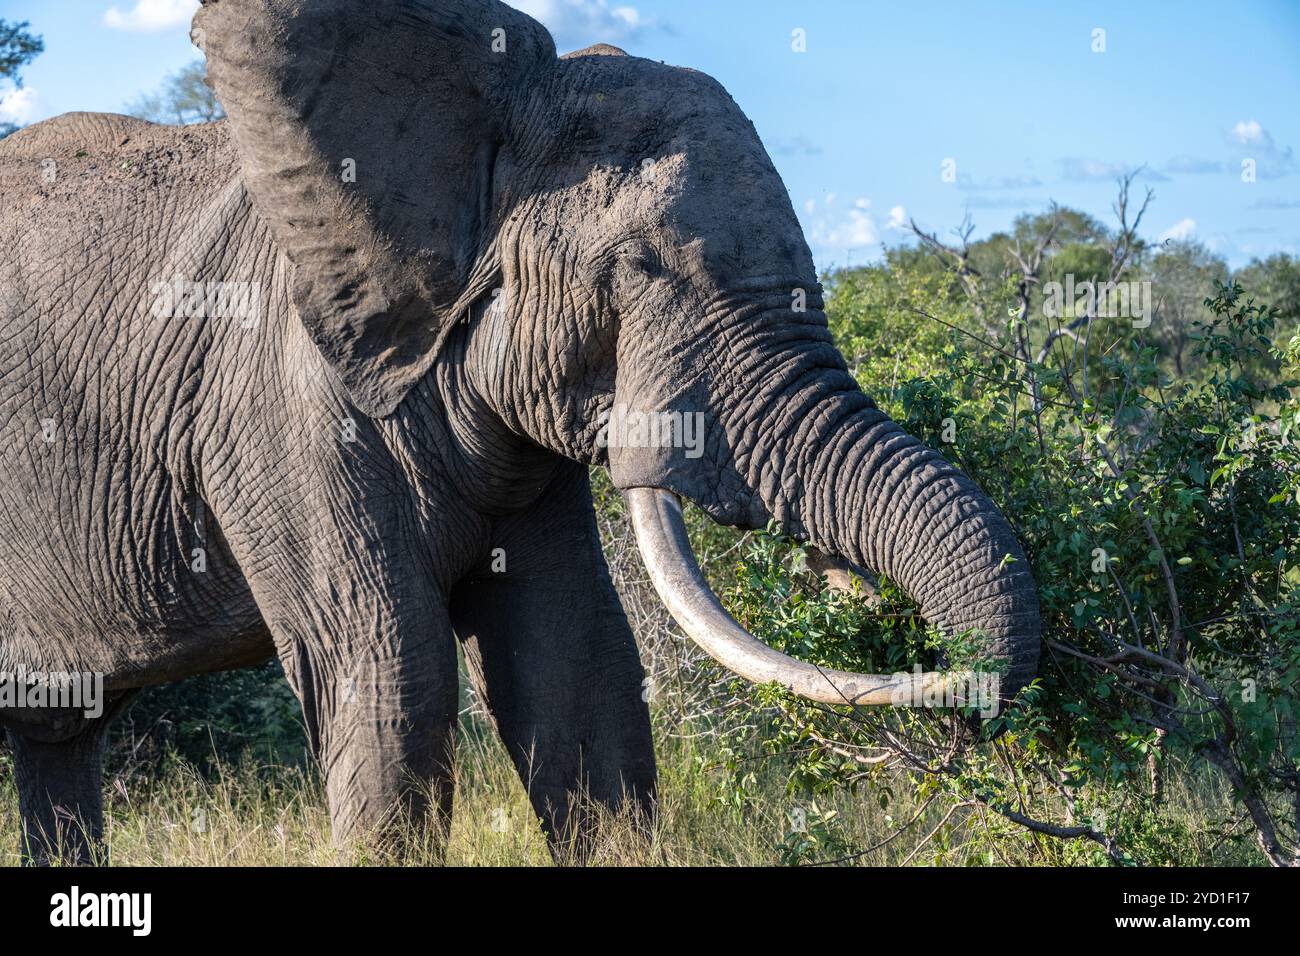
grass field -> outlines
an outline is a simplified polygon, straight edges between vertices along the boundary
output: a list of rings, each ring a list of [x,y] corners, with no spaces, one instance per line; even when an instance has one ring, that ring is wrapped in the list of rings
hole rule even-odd
[[[661,788],[657,834],[651,846],[637,839],[628,821],[608,821],[592,864],[701,866],[772,865],[791,862],[875,865],[1049,865],[1059,862],[1060,845],[990,819],[980,808],[954,807],[935,800],[921,813],[904,791],[885,808],[874,791],[811,798],[790,796],[778,766],[757,766],[743,808],[725,803],[724,770],[711,757],[709,738],[683,739],[662,733],[659,740]],[[340,861],[333,847],[321,783],[311,766],[261,765],[248,754],[237,766],[221,766],[205,775],[181,761],[172,761],[157,777],[128,779],[109,777],[107,827],[113,865],[224,866],[330,865]],[[452,865],[522,866],[553,865],[545,841],[512,765],[489,729],[471,717],[462,728],[455,816],[445,862]],[[1224,795],[1207,783],[1194,787],[1174,776],[1169,810],[1192,840],[1188,862],[1255,864],[1253,851],[1226,845],[1212,822],[1230,810]],[[18,864],[17,797],[6,767],[0,774],[0,863]],[[418,847],[399,859],[361,853],[354,862],[413,865],[439,863],[437,853]],[[802,833],[795,828],[800,809],[807,822]]]
[[[956,804],[942,794],[918,802],[918,788],[904,779],[885,777],[850,792],[838,788],[814,795],[789,786],[789,758],[765,748],[766,731],[752,701],[737,698],[725,676],[702,661],[699,651],[682,639],[647,582],[622,512],[606,484],[597,482],[597,495],[606,553],[656,691],[650,698],[661,781],[655,837],[648,847],[629,820],[608,820],[590,863],[601,865],[731,866],[736,865],[1071,865],[1106,862],[1093,844],[1034,835],[975,805]],[[167,752],[139,761],[136,735],[150,733],[135,715],[166,713],[166,708],[142,698],[131,716],[129,734],[120,730],[105,781],[109,862],[122,866],[332,865],[342,861],[332,842],[322,783],[307,757],[280,749],[268,758],[272,710],[292,750],[302,740],[293,703],[281,681],[272,683],[280,707],[243,699],[196,705],[198,687],[180,684],[172,700],[188,701],[205,739],[235,709],[243,711],[250,742],[236,758],[225,745],[202,767]],[[472,695],[465,694],[460,731],[454,820],[445,859],[428,846],[411,849],[400,859],[363,851],[351,859],[362,864],[515,866],[554,864],[515,769]],[[1165,825],[1176,835],[1177,862],[1187,865],[1258,865],[1263,860],[1246,838],[1222,782],[1173,762],[1169,767]],[[726,586],[729,561],[741,543],[734,534],[710,525],[696,514],[691,517],[696,548],[717,587]],[[17,865],[20,829],[9,755],[0,746],[0,865]]]

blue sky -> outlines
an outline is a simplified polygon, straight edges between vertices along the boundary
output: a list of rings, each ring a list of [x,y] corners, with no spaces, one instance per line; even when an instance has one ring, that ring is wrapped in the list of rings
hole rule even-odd
[[[516,0],[515,4],[548,24],[562,51],[606,40],[632,53],[700,69],[720,79],[753,120],[786,183],[820,267],[863,263],[904,238],[896,223],[905,215],[944,235],[970,213],[978,236],[1006,227],[1020,211],[1043,209],[1051,198],[1110,221],[1117,174],[1147,163],[1145,182],[1157,193],[1142,230],[1146,238],[1195,237],[1236,265],[1279,250],[1300,256],[1300,1],[1238,0],[1231,2],[940,2],[936,0]],[[24,91],[0,91],[0,117],[29,122],[71,110],[116,110],[198,55],[187,40],[188,17],[198,0],[0,0],[0,19],[29,20],[48,48],[26,71]],[[1254,160],[1255,182],[1243,182],[1242,160]],[[802,30],[806,49],[796,53],[795,30]]]

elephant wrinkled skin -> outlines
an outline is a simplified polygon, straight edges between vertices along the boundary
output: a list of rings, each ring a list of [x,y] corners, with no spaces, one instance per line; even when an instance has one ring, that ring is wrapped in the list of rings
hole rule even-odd
[[[674,494],[726,524],[755,528],[771,520],[825,552],[898,581],[940,627],[981,630],[999,664],[1006,699],[1035,673],[1039,611],[1025,560],[1005,519],[965,477],[890,421],[857,387],[830,340],[812,260],[781,182],[748,119],[712,78],[600,47],[558,58],[547,31],[525,15],[490,0],[204,0],[193,27],[229,120],[176,129],[114,115],[66,114],[0,141],[0,654],[0,673],[102,673],[106,714],[94,720],[70,709],[0,709],[14,752],[29,859],[86,859],[99,836],[102,729],[137,688],[278,656],[298,697],[322,768],[337,840],[390,832],[399,814],[446,822],[458,691],[456,641],[555,845],[590,835],[578,797],[653,813],[655,769],[641,662],[600,550],[586,468],[605,465],[635,510],[666,598],[688,631],[708,645],[716,607],[673,591],[699,583],[674,571]],[[798,662],[760,655],[779,680]],[[746,635],[717,638],[724,659]]]

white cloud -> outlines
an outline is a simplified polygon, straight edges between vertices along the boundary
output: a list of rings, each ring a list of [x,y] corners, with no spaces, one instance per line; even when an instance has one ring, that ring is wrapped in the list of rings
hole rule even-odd
[[[847,220],[830,232],[829,237],[830,244],[852,248],[877,244],[879,240],[879,234],[872,216],[862,208],[849,209]]]
[[[1300,199],[1294,200],[1275,198],[1270,197],[1257,200],[1251,204],[1251,209],[1268,210],[1281,210],[1300,209]]]
[[[31,122],[35,118],[37,110],[37,92],[35,88],[29,87],[0,90],[0,123],[11,123],[21,125]]]
[[[1266,134],[1261,124],[1256,119],[1247,121],[1238,121],[1232,129],[1232,135],[1240,144],[1265,143]]]
[[[889,210],[889,218],[886,224],[886,230],[899,230],[905,227],[907,219],[906,208],[902,205],[896,205]]]
[[[1200,240],[1209,251],[1232,261],[1252,254],[1258,247],[1252,244],[1239,244],[1232,237],[1225,233],[1217,233],[1212,235],[1200,237]]]
[[[103,18],[106,26],[113,29],[135,32],[156,32],[188,25],[199,6],[198,0],[136,0],[135,5],[125,12],[115,6],[108,9]]]
[[[627,42],[654,25],[655,21],[642,15],[635,7],[628,5],[611,6],[606,0],[511,0],[510,5],[540,21],[550,32],[560,50],[579,49],[598,42],[617,43]]]
[[[1066,179],[1080,181],[1088,181],[1111,180],[1127,172],[1127,165],[1120,163],[1106,162],[1093,159],[1070,158],[1062,161],[1063,174]]]
[[[1185,218],[1175,223],[1161,234],[1158,240],[1162,243],[1170,240],[1182,241],[1192,238],[1195,233],[1197,225],[1194,219]]]
[[[975,180],[963,173],[958,176],[957,185],[959,189],[976,191],[999,190],[1008,190],[1039,187],[1043,184],[1038,177],[1030,174],[1021,174],[1002,176],[995,176],[985,180]]]
[[[1208,174],[1218,174],[1224,172],[1224,164],[1216,160],[1181,155],[1171,159],[1165,164],[1164,171],[1169,173],[1197,175]]]
[[[1092,182],[1113,181],[1140,170],[1142,179],[1157,181],[1165,181],[1169,178],[1158,171],[1148,167],[1134,167],[1124,162],[1110,162],[1087,158],[1070,157],[1060,161],[1063,179],[1080,182]]]
[[[1297,171],[1298,166],[1291,147],[1281,147],[1259,121],[1252,119],[1237,122],[1228,133],[1229,138],[1241,146],[1250,147],[1244,158],[1256,159],[1258,166],[1257,176],[1262,179],[1273,179],[1289,175]]]
[[[841,214],[829,208],[834,205],[834,193],[827,196],[826,208],[820,217],[812,219],[808,224],[808,234],[811,245],[817,250],[833,256],[877,245],[880,240],[880,234],[876,223],[869,210],[870,201],[864,198],[857,198],[851,207]]]

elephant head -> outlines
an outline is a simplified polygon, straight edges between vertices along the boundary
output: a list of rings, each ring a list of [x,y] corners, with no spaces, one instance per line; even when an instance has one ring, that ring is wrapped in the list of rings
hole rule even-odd
[[[1010,526],[986,496],[942,457],[902,431],[859,389],[831,340],[812,259],[783,185],[752,125],[719,83],[702,74],[596,47],[558,59],[547,31],[528,17],[492,0],[207,0],[194,24],[241,157],[246,189],[295,269],[294,299],[302,320],[359,409],[378,418],[398,413],[407,394],[440,360],[461,363],[467,388],[511,431],[560,456],[606,466],[627,500],[654,583],[684,630],[722,663],[751,680],[776,680],[815,700],[866,704],[896,701],[912,682],[824,670],[789,659],[744,633],[709,592],[687,544],[677,496],[689,498],[719,523],[758,528],[774,518],[786,532],[852,564],[887,575],[915,598],[927,620],[950,632],[976,629],[999,664],[1004,699],[1031,678],[1037,666],[1039,614],[1032,576]]]

